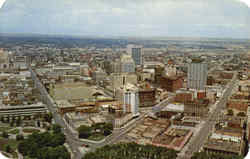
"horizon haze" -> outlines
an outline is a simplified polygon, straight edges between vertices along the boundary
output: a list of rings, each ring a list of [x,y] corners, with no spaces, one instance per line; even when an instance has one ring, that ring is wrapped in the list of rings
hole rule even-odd
[[[140,0],[134,1],[130,0],[126,1],[116,0],[88,0],[84,1],[78,0],[52,0],[54,1],[45,0],[41,1],[27,0],[20,1],[16,0],[0,0],[0,33],[15,34],[33,34],[87,36],[106,37],[113,36],[117,37],[121,36],[130,37],[192,37],[225,38],[250,38],[250,3],[246,0],[212,0],[208,1],[198,0]]]

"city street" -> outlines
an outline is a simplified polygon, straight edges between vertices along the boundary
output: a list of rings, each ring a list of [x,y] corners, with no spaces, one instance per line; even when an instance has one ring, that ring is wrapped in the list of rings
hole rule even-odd
[[[201,148],[206,140],[209,134],[212,130],[216,123],[218,121],[222,110],[225,108],[227,101],[231,95],[236,82],[237,77],[237,73],[234,73],[234,75],[231,81],[226,88],[226,90],[223,95],[220,99],[218,103],[216,105],[214,110],[210,113],[208,117],[202,125],[202,126],[197,134],[192,137],[190,141],[183,150],[179,153],[178,158],[179,159],[184,159],[191,158],[192,154],[195,152],[199,152]]]
[[[43,99],[44,103],[46,103],[49,110],[52,114],[54,118],[55,123],[60,125],[63,129],[62,129],[64,133],[66,136],[66,141],[71,149],[73,153],[74,157],[74,159],[80,159],[83,155],[79,150],[78,148],[82,146],[84,144],[86,144],[90,146],[91,150],[95,150],[97,148],[102,147],[108,144],[111,144],[122,138],[125,134],[133,128],[144,119],[147,115],[154,114],[157,112],[161,111],[174,97],[175,96],[170,96],[170,97],[162,101],[152,108],[152,110],[142,115],[129,124],[125,127],[121,129],[116,131],[102,142],[95,143],[86,141],[82,141],[78,139],[76,135],[72,132],[71,128],[68,125],[58,113],[57,114],[55,103],[46,90],[38,78],[35,72],[30,68],[29,69],[30,73],[31,71],[31,76],[35,84],[35,85],[39,90]]]

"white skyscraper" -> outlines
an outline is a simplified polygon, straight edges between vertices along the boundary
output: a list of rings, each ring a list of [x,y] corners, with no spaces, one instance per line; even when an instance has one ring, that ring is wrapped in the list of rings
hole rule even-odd
[[[127,48],[127,53],[130,54],[135,62],[136,65],[141,65],[143,64],[143,60],[142,56],[143,52],[143,47],[140,45],[128,45]]]
[[[125,89],[124,90],[124,94],[123,109],[124,113],[129,112],[131,112],[133,116],[138,116],[139,114],[139,96],[138,89],[135,88],[130,86],[131,85],[127,85]]]
[[[208,67],[206,63],[201,63],[203,62],[199,59],[195,59],[191,62],[193,63],[188,64],[188,82],[187,84],[188,88],[199,90],[204,90],[207,82],[207,73]]]

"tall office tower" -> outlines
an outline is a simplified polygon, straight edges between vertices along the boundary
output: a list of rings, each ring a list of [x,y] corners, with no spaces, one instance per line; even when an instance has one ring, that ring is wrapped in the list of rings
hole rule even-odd
[[[142,56],[143,52],[143,47],[139,45],[128,45],[127,48],[127,53],[130,54],[135,62],[135,65],[141,65],[143,64],[143,60]]]
[[[206,63],[203,63],[201,59],[194,59],[193,58],[192,63],[188,64],[188,80],[187,87],[193,89],[200,90],[204,90],[207,82],[207,73],[208,67]]]
[[[124,96],[123,94],[124,99],[123,104],[123,109],[124,113],[129,112],[131,112],[133,116],[138,116],[139,114],[139,96],[138,89],[134,88],[133,87],[129,88],[130,86],[127,85],[124,91]]]
[[[134,73],[135,71],[135,63],[131,56],[129,55],[123,55],[121,58],[121,73]]]

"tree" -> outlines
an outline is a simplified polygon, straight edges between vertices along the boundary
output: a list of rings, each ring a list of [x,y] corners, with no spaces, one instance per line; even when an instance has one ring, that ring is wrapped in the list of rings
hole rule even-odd
[[[44,120],[47,122],[51,123],[52,121],[53,116],[51,112],[44,115]]]
[[[232,109],[230,109],[227,111],[227,115],[232,116],[234,115],[234,113]]]
[[[53,133],[58,134],[56,133],[61,133],[61,126],[57,124],[54,124],[52,127]]]
[[[20,126],[21,124],[21,117],[19,115],[16,121],[16,126]]]
[[[236,115],[240,117],[245,117],[246,116],[244,112],[240,112]]]
[[[37,126],[40,127],[40,124],[41,126],[39,119],[37,122]]]
[[[13,119],[10,123],[10,127],[13,127],[14,126],[14,122]]]
[[[2,115],[0,118],[1,123],[2,122],[4,122],[4,117]]]
[[[108,145],[98,149],[97,148],[95,152],[90,152],[85,155],[84,158],[85,159],[124,159],[122,158],[131,159],[176,159],[177,155],[177,152],[173,150],[170,150],[166,148],[153,146],[154,145],[139,145],[135,143],[121,143],[119,144],[112,145],[110,146]]]
[[[63,145],[65,143],[66,139],[64,134],[62,133],[58,133],[54,134],[51,141],[52,145],[51,146],[55,147],[61,145]]]
[[[8,144],[4,146],[4,151],[8,153],[11,153],[12,150],[9,144]]]
[[[57,133],[46,132],[42,133],[32,133],[32,134],[28,136],[28,138],[21,141],[18,146],[18,151],[25,156],[27,156],[31,158],[44,159],[57,159],[55,158],[62,159],[70,159],[70,155],[67,151],[67,149],[63,146],[62,146],[65,142],[66,139],[64,134],[62,133]]]
[[[22,155],[27,156],[29,151],[30,151],[29,141],[30,142],[29,140],[25,140],[21,141],[18,145],[18,150]]]
[[[79,134],[79,138],[87,138],[91,135],[92,129],[93,128],[83,125],[82,125],[77,129]]]
[[[2,137],[4,138],[8,138],[9,136],[9,134],[5,131],[2,132]]]
[[[18,134],[17,136],[16,134],[16,139],[17,141],[24,140],[24,136],[22,134]]]

